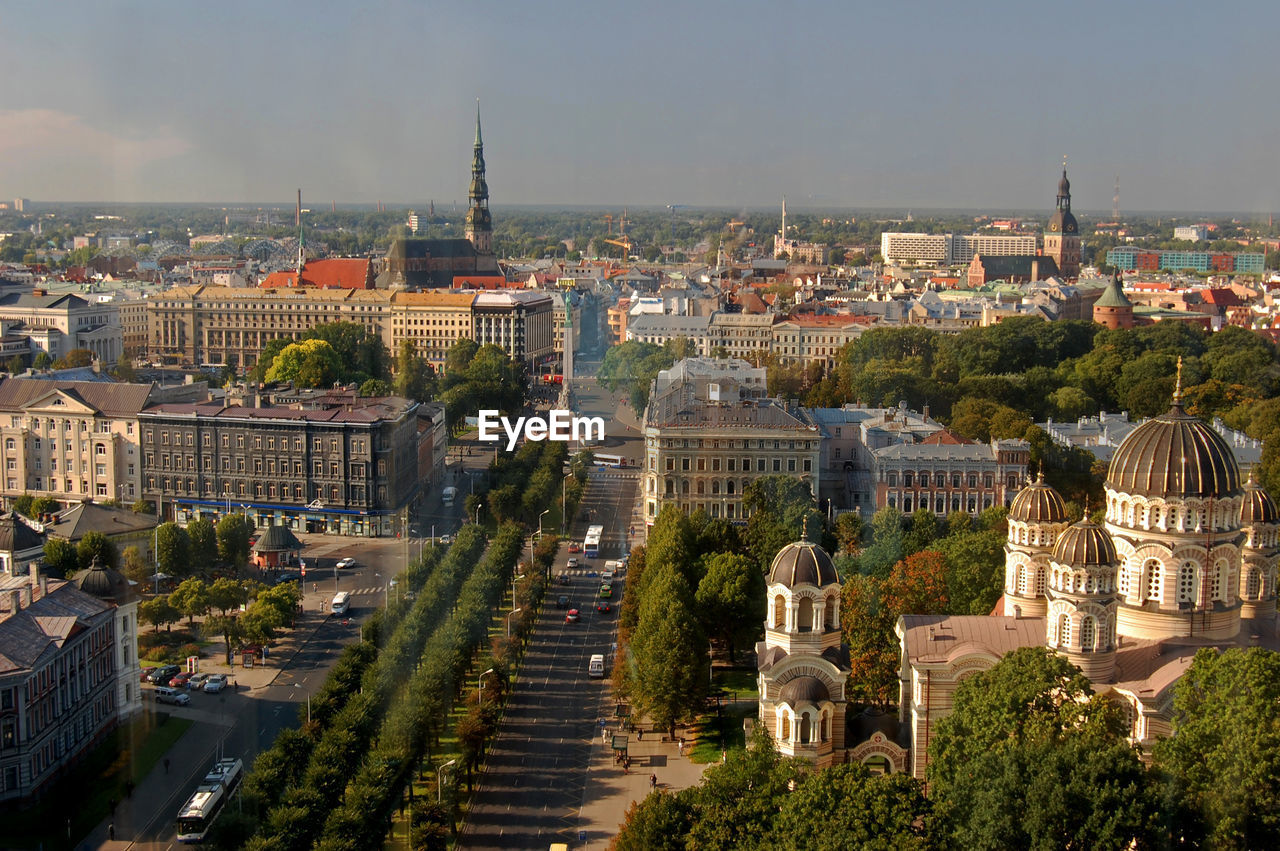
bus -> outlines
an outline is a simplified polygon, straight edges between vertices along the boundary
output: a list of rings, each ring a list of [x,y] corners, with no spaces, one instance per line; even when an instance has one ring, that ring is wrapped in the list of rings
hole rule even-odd
[[[180,811],[177,820],[177,841],[186,844],[200,843],[204,840],[212,824],[238,786],[243,772],[242,760],[237,759],[224,759],[216,763]]]
[[[593,464],[596,466],[618,468],[624,466],[624,460],[622,456],[609,454],[593,453]]]
[[[444,506],[452,506],[457,496],[457,488],[452,486],[443,489],[442,494],[442,502]]]
[[[584,542],[583,548],[585,557],[589,559],[598,558],[601,540],[603,533],[603,525],[593,525],[588,528]]]
[[[347,613],[350,605],[350,592],[342,591],[336,594],[331,603],[331,613],[334,615],[343,615]]]

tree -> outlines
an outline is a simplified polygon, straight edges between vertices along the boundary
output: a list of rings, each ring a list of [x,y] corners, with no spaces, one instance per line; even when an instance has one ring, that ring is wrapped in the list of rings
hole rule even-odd
[[[6,368],[9,373],[15,375],[25,372],[26,366],[25,361],[21,355],[14,355],[7,361]]]
[[[1218,650],[1205,648],[1198,651],[1191,666],[1173,688],[1172,736],[1157,743],[1154,751],[1155,765],[1166,780],[1166,796],[1176,805],[1167,809],[1173,818],[1167,829],[1189,847],[1259,848],[1280,846],[1280,790],[1275,779],[1280,776],[1280,654],[1260,648]]]
[[[96,531],[90,531],[83,536],[75,549],[80,569],[87,569],[92,566],[95,559],[103,566],[114,570],[119,568],[119,554],[115,545],[104,533]]]
[[[431,382],[431,368],[427,361],[419,356],[412,340],[402,340],[396,357],[395,392],[402,397],[417,401],[425,401],[429,399],[432,391]]]
[[[327,387],[339,380],[342,373],[342,364],[338,355],[327,341],[311,339],[288,345],[276,357],[263,378],[268,383],[291,382],[300,387]]]
[[[362,324],[344,321],[320,324],[303,333],[302,341],[316,340],[326,343],[337,356],[339,367],[338,381],[360,383],[369,379],[388,380],[390,376],[390,357],[380,336],[370,333]]]
[[[169,595],[170,602],[176,610],[189,618],[189,624],[194,624],[194,616],[206,614],[210,607],[210,597],[208,589],[204,582],[200,579],[192,577],[185,580]]]
[[[223,518],[218,524],[217,529],[218,555],[223,561],[235,567],[237,571],[243,570],[249,560],[251,528],[245,516],[240,514],[234,514]]]
[[[59,369],[84,368],[92,365],[95,359],[93,352],[89,349],[77,348],[70,351],[63,357],[59,359],[53,364],[54,368]]]
[[[722,553],[711,558],[696,592],[697,608],[705,629],[718,637],[728,646],[731,662],[736,661],[736,647],[739,642],[752,640],[758,633],[764,620],[766,587],[764,575],[752,559],[741,555]]]
[[[117,363],[112,370],[112,374],[119,380],[123,382],[133,382],[137,381],[137,373],[133,365],[129,359],[122,357]]]
[[[33,506],[35,499],[30,493],[23,493],[14,499],[13,507],[18,513],[28,517],[33,517]]]
[[[33,366],[36,370],[41,371],[49,369],[53,361],[52,357],[47,352],[41,351],[36,354],[33,362]]]
[[[783,795],[779,815],[773,822],[773,831],[779,845],[816,851],[842,851],[855,848],[870,851],[902,851],[927,848],[923,825],[930,808],[920,781],[904,774],[873,776],[861,764],[843,764],[813,773],[797,786],[794,792]]]
[[[139,498],[131,506],[131,511],[137,514],[143,514],[154,515],[156,510],[154,505],[151,501]]]
[[[152,566],[144,559],[138,546],[132,545],[124,549],[122,556],[123,563],[122,572],[132,582],[142,583],[154,572]]]
[[[709,675],[706,638],[691,605],[692,591],[677,567],[649,564],[645,573],[652,574],[642,598],[639,619],[630,647],[634,657],[633,694],[642,711],[658,726],[669,730],[673,736],[676,723],[697,711],[706,693]]]
[[[930,547],[939,535],[939,517],[933,512],[922,508],[912,513],[910,527],[903,538],[903,549],[904,555],[912,555]]]
[[[43,557],[46,566],[53,575],[64,577],[71,577],[79,568],[79,562],[77,550],[71,543],[63,539],[49,538],[46,542],[43,549]]]
[[[1146,775],[1136,749],[1126,741],[1123,721],[1115,704],[1093,693],[1087,678],[1068,661],[1044,647],[1026,647],[1012,652],[993,668],[965,679],[956,690],[953,713],[938,722],[930,750],[928,777],[936,816],[931,825],[932,841],[950,847],[1097,848],[1122,849],[1146,842],[1152,810]]]
[[[841,552],[851,555],[856,554],[861,547],[861,541],[864,528],[864,524],[861,514],[856,511],[848,511],[839,515],[836,520],[835,531]]]
[[[788,794],[788,784],[800,784],[809,768],[798,760],[781,757],[762,727],[758,727],[749,748],[732,751],[724,763],[707,769],[695,800],[693,821],[688,834],[687,847],[731,851],[742,849],[767,849],[776,847],[773,833],[763,827],[771,824],[778,815],[779,805]]]
[[[186,530],[174,522],[167,522],[160,525],[156,531],[157,561],[160,571],[170,576],[188,576],[191,572],[192,567],[190,551],[190,539]]]
[[[691,801],[698,796],[696,787],[674,794],[661,790],[653,792],[629,807],[612,846],[615,851],[682,851],[686,848],[685,839],[691,826],[693,815]]]
[[[237,609],[247,601],[247,591],[241,584],[228,577],[223,577],[218,579],[209,586],[209,602],[211,607],[219,609],[224,615],[233,609]]]
[[[58,512],[61,507],[59,503],[55,498],[47,496],[44,496],[35,498],[31,506],[32,512],[36,515],[53,514]]]
[[[193,572],[202,575],[209,573],[213,568],[218,558],[216,531],[212,521],[205,517],[201,516],[189,522],[186,528],[190,546],[190,558]]]
[[[180,613],[170,604],[168,595],[163,595],[141,602],[138,607],[138,614],[141,621],[152,624],[157,632],[160,625],[170,625],[180,617]]]
[[[386,382],[380,379],[368,379],[359,386],[358,395],[362,397],[382,397],[391,395],[392,391],[392,387]]]
[[[994,530],[963,533],[947,537],[935,543],[934,548],[941,553],[946,565],[946,592],[950,602],[948,611],[955,614],[985,615],[991,611],[1003,591],[1004,583],[1005,559],[1004,546],[1007,535]]]
[[[872,541],[859,559],[863,572],[882,577],[887,576],[893,565],[903,556],[903,514],[892,506],[886,506],[876,511],[872,518]]]

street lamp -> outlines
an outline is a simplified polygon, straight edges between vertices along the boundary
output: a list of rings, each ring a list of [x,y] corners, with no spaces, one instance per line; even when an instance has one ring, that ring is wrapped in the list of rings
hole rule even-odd
[[[476,525],[479,525],[479,518],[480,512],[483,506],[481,504],[477,504],[476,509],[476,514],[475,521]]]
[[[512,604],[515,605],[517,593],[516,589],[516,585],[518,581],[524,579],[524,574],[520,574],[513,577],[512,581],[513,587],[512,592],[513,590]]]
[[[546,514],[550,512],[550,509],[544,509],[540,514],[538,520],[538,532],[537,532],[539,540],[540,540],[542,533],[542,517]]]
[[[445,769],[455,765],[458,760],[454,759],[447,762],[438,768],[437,773],[437,783],[438,803],[442,803],[442,775]]]
[[[562,537],[567,533],[568,522],[567,501],[567,493],[566,488],[568,479],[574,476],[574,473],[571,471],[563,477],[562,482]]]
[[[309,726],[312,720],[311,711],[311,698],[310,694],[306,694],[307,708],[307,722]],[[298,689],[304,688],[300,683],[295,683],[293,688]]]
[[[483,695],[483,681],[485,677],[495,672],[493,668],[490,668],[480,674],[478,680],[478,703]]]
[[[522,612],[522,608],[516,608],[507,614],[506,619],[506,637],[510,639],[510,620],[512,616]]]

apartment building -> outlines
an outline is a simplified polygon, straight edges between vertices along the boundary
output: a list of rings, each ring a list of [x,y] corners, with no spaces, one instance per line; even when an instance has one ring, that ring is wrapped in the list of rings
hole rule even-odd
[[[748,363],[735,360],[679,363],[665,376],[660,372],[643,419],[646,449],[643,479],[646,523],[652,524],[664,504],[674,504],[687,513],[703,509],[710,517],[745,523],[749,515],[742,502],[743,491],[754,479],[766,475],[788,475],[807,482],[815,494],[820,490],[819,467],[820,434],[818,428],[780,401],[761,398],[758,377]],[[724,366],[718,375],[715,367]]]
[[[881,236],[881,254],[887,262],[931,262],[944,265],[967,263],[977,254],[985,256],[1015,256],[1036,254],[1038,242],[1035,235],[1010,235],[978,234],[964,235],[885,232]]]
[[[721,350],[732,358],[741,358],[770,351],[773,344],[773,325],[778,316],[771,313],[755,314],[715,312],[711,316],[708,332],[708,341],[711,351]]]
[[[28,337],[32,354],[42,351],[57,359],[76,349],[87,349],[105,366],[114,365],[121,355],[122,339],[117,307],[113,302],[92,302],[71,293],[50,293],[42,288],[29,293],[8,293],[0,296],[0,321],[10,323],[7,334]]]
[[[140,697],[136,650],[136,602],[114,603],[109,586],[106,600],[93,593],[100,571],[85,571],[93,580],[84,591],[72,582],[25,576],[0,576],[0,647],[6,663],[0,671],[0,803],[30,798],[44,789],[68,766],[78,760],[116,726],[124,710],[136,711]]]
[[[801,314],[780,321],[772,326],[771,350],[785,363],[800,363],[823,362],[829,367],[834,366],[840,350],[848,343],[856,339],[879,319],[871,316]]]
[[[471,305],[475,297],[474,293],[457,293],[446,291],[427,291],[413,292],[397,291],[390,296],[391,352],[393,356],[399,351],[403,340],[411,341],[419,355],[427,360],[438,369],[443,367],[449,349],[460,339],[475,339]]]
[[[122,355],[126,357],[134,357],[148,353],[149,329],[146,298],[138,297],[113,301],[117,309],[121,333]]]
[[[282,525],[293,530],[376,537],[395,533],[400,514],[418,494],[420,478],[429,478],[431,471],[419,471],[420,440],[433,440],[431,430],[419,431],[418,403],[396,397],[374,398],[349,397],[336,405],[315,399],[293,406],[256,407],[230,406],[218,402],[155,405],[139,414],[144,497],[161,501],[180,523],[202,514],[245,513],[256,527]]]
[[[553,313],[551,296],[543,292],[522,290],[486,291],[477,293],[472,304],[473,339],[482,345],[493,343],[500,346],[514,359],[524,361],[535,373],[540,365],[556,359],[553,341],[552,320]]]
[[[141,469],[138,430],[138,413],[159,396],[153,385],[7,378],[0,381],[0,458],[4,462],[2,495],[8,506],[19,495],[48,496],[65,503],[113,498],[130,502],[140,497]]]
[[[924,508],[940,515],[961,511],[975,515],[992,506],[1007,506],[1025,482],[1031,446],[1024,440],[993,440],[989,443],[968,443],[946,432],[942,432],[920,443],[903,443],[872,451],[872,472],[876,489],[876,507],[894,507],[907,515]]]

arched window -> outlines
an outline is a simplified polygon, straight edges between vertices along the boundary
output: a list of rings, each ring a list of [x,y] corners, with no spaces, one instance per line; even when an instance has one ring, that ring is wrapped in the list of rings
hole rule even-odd
[[[1081,649],[1085,651],[1091,651],[1095,649],[1095,638],[1096,628],[1094,619],[1091,617],[1086,617],[1082,619],[1081,628],[1081,634],[1080,639]]]
[[[838,629],[838,615],[841,599],[839,595],[832,595],[827,598],[827,603],[825,609],[826,623],[827,629]]]
[[[1047,572],[1041,566],[1033,566],[1032,569],[1034,573],[1034,581],[1033,586],[1035,595],[1041,597],[1045,595],[1046,591],[1046,576]]]
[[[681,489],[682,495],[688,496],[690,492],[689,485],[689,480],[682,480],[681,485]]]
[[[1195,592],[1197,565],[1189,561],[1183,563],[1179,568],[1177,586],[1177,599],[1179,603],[1195,601],[1196,594]]]
[[[810,714],[807,711],[802,714],[799,726],[799,740],[801,744],[810,744],[811,730]]]
[[[1147,580],[1147,589],[1146,598],[1150,600],[1161,601],[1162,597],[1162,568],[1160,562],[1154,559],[1146,562],[1144,566],[1144,570]]]
[[[1129,584],[1130,576],[1127,565],[1122,564],[1118,572],[1118,589],[1120,594],[1126,596],[1129,594]]]
[[[726,493],[729,495],[735,495],[735,485],[734,481],[730,479],[726,483]]]
[[[712,495],[719,495],[720,491],[720,484],[719,480],[712,480],[712,487],[711,491]]]
[[[1019,565],[1017,568],[1016,588],[1018,593],[1024,595],[1028,592],[1027,569],[1024,565]]]
[[[1256,568],[1251,567],[1247,569],[1246,580],[1246,597],[1250,600],[1256,600],[1260,598],[1261,584],[1261,576],[1260,571]]]
[[[780,594],[775,597],[773,627],[780,630],[785,629],[786,619],[786,601],[784,595]]]
[[[821,714],[819,733],[821,742],[826,742],[829,737],[829,714],[824,710]]]
[[[813,604],[811,599],[807,597],[802,597],[799,604],[798,613],[798,629],[801,631],[807,631],[812,629],[813,625]]]
[[[1223,600],[1222,589],[1222,583],[1225,565],[1221,562],[1217,562],[1209,567],[1208,577],[1209,601]]]
[[[779,720],[779,732],[778,737],[780,741],[789,741],[791,737],[791,726],[789,714],[784,711]]]
[[[1059,616],[1058,623],[1058,646],[1063,647],[1068,646],[1070,642],[1071,632],[1071,623],[1069,614],[1064,613]]]
[[[696,491],[697,495],[705,495],[705,483],[703,480],[699,479],[696,484]]]

